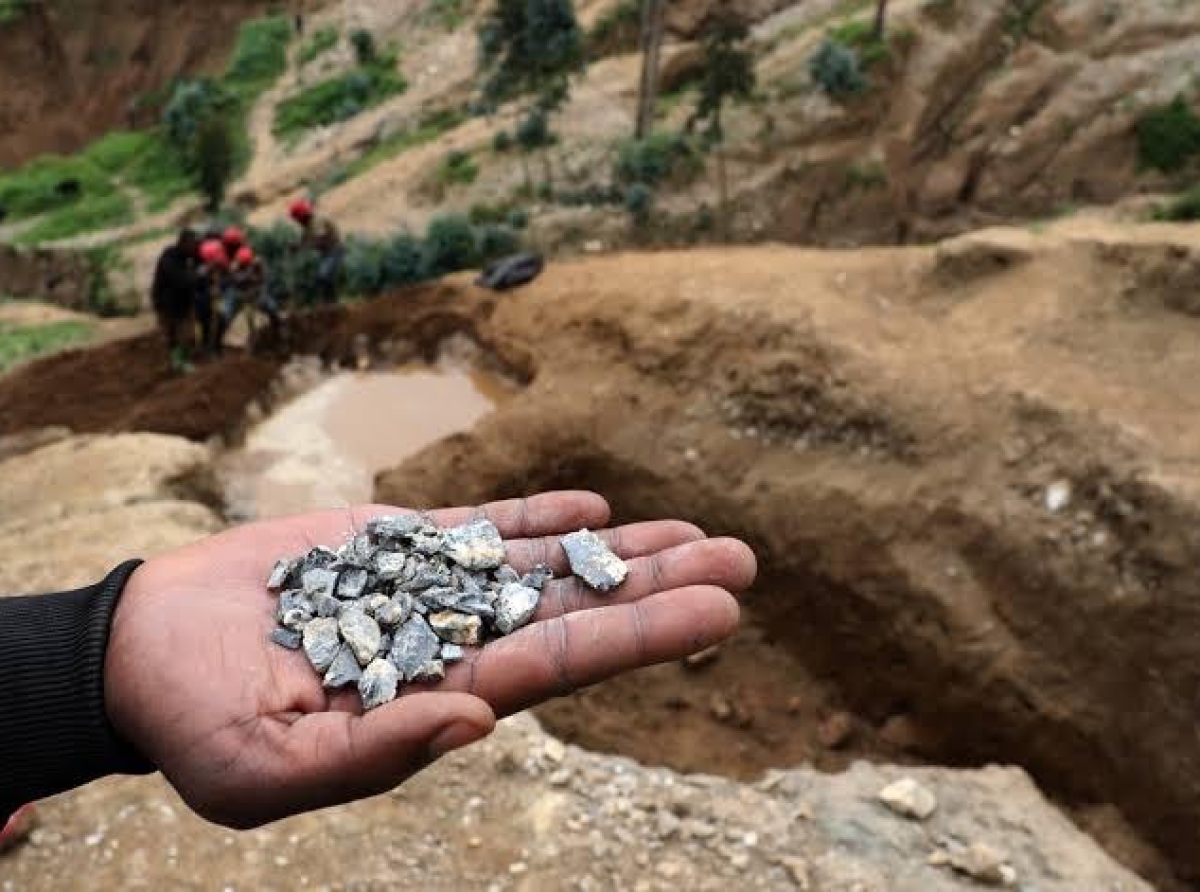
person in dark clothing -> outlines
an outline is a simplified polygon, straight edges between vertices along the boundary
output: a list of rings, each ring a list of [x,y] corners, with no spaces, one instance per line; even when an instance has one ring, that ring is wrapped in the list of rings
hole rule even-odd
[[[176,242],[164,249],[157,262],[151,289],[152,302],[173,368],[184,368],[187,364],[187,350],[190,346],[195,281],[197,237],[190,229],[182,229],[178,235]]]
[[[642,665],[679,659],[729,636],[737,625],[738,605],[731,592],[748,587],[756,571],[750,550],[736,540],[708,539],[692,525],[671,521],[634,524],[603,534],[631,565],[627,580],[614,594],[596,595],[568,575],[551,583],[533,624],[456,663],[436,689],[407,694],[365,715],[355,694],[330,694],[301,651],[288,651],[268,641],[277,604],[264,585],[274,560],[306,543],[336,544],[372,517],[396,510],[373,506],[278,519],[242,526],[147,561],[123,563],[98,585],[52,595],[0,598],[0,827],[24,804],[110,774],[143,774],[159,769],[193,810],[214,822],[241,829],[390,790],[442,755],[490,734],[497,718]],[[610,516],[605,499],[587,492],[561,492],[433,513],[438,523],[452,526],[480,516],[492,519],[507,540],[507,558],[518,570],[546,560],[558,574],[569,573],[557,536],[579,527],[602,528]]]

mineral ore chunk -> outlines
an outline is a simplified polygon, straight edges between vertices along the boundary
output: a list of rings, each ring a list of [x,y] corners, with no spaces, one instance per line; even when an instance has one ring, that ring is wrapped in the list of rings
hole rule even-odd
[[[364,709],[369,710],[376,708],[394,699],[400,679],[400,674],[395,666],[387,660],[377,659],[369,664],[358,681],[358,686]]]
[[[338,578],[336,596],[344,600],[356,600],[362,597],[366,591],[369,580],[369,574],[365,569],[357,568],[350,568],[342,572]]]
[[[463,614],[451,611],[445,611],[432,614],[429,618],[429,625],[441,640],[455,644],[472,646],[477,645],[481,642],[482,620],[477,616]]]
[[[267,585],[268,589],[274,591],[278,591],[286,585],[292,577],[293,571],[296,565],[296,561],[289,559],[282,559],[277,561],[269,577]]]
[[[400,672],[406,680],[412,680],[421,667],[436,657],[440,649],[441,641],[422,616],[415,614],[394,633],[392,646],[388,659]]]
[[[413,601],[412,596],[406,593],[399,593],[390,599],[383,605],[376,609],[375,618],[380,625],[386,628],[393,628],[406,622],[413,612]]]
[[[304,571],[301,577],[302,588],[306,596],[312,598],[322,594],[332,596],[336,593],[338,578],[338,572],[322,567],[314,567]]]
[[[378,540],[386,541],[409,540],[419,531],[432,525],[431,521],[425,516],[418,514],[382,516],[369,521],[366,526],[366,533]]]
[[[300,648],[302,643],[302,634],[280,627],[276,627],[269,636],[271,640],[277,644],[290,650],[296,650]]]
[[[352,649],[347,644],[343,644],[333,662],[325,675],[323,683],[326,688],[335,689],[357,682],[362,674],[362,670]]]
[[[495,624],[498,631],[507,635],[529,622],[536,611],[540,598],[540,591],[518,582],[505,584],[501,591],[495,605],[496,612]]]
[[[544,590],[545,586],[553,577],[553,572],[546,564],[537,564],[530,572],[526,574],[519,580],[521,584],[540,592]]]
[[[591,588],[601,592],[608,592],[614,589],[624,581],[628,573],[628,566],[610,550],[598,536],[585,529],[560,537],[560,542],[566,553],[572,572]]]
[[[338,620],[334,618],[316,618],[307,623],[303,632],[303,645],[305,652],[315,669],[321,673],[326,672],[336,657],[341,644],[338,629]]]
[[[360,665],[365,666],[373,660],[379,649],[381,634],[379,626],[373,619],[360,609],[352,608],[343,611],[338,620],[338,626],[342,637],[352,650]]]
[[[426,682],[437,681],[444,679],[445,673],[444,663],[440,660],[431,660],[419,669],[413,680]]]
[[[444,663],[448,663],[460,661],[465,658],[465,651],[463,647],[459,645],[450,643],[443,643],[440,650],[440,658]]]
[[[496,568],[502,565],[505,559],[505,550],[502,538],[498,530],[490,520],[479,519],[445,531],[442,553],[461,566],[469,570],[484,570]]]

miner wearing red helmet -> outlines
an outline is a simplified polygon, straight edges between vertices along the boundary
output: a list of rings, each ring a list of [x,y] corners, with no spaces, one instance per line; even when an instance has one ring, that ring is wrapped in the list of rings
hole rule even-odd
[[[289,204],[289,215],[300,227],[302,231],[300,247],[302,251],[311,250],[317,255],[317,287],[318,299],[325,303],[337,303],[344,251],[340,234],[336,226],[328,219],[316,215],[312,203],[305,199],[297,199]]]
[[[269,290],[265,265],[248,244],[243,244],[234,254],[224,293],[213,344],[215,351],[219,353],[223,348],[226,333],[244,306],[248,305],[264,313],[268,318],[272,330],[278,330],[281,323],[278,305]],[[252,311],[249,317],[251,336],[255,333],[254,315]]]
[[[200,326],[202,341],[206,349],[214,349],[214,311],[217,301],[223,294],[226,288],[230,263],[228,254],[219,233],[211,233],[201,243],[197,252],[199,263],[197,268],[194,304],[195,314]]]

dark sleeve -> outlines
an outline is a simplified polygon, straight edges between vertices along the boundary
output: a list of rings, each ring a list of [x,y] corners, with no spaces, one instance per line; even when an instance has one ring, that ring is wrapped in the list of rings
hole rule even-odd
[[[40,596],[0,598],[0,826],[21,805],[110,774],[144,774],[155,768],[119,737],[109,721],[105,710],[103,671],[112,615],[123,588],[140,561],[130,561],[117,568],[101,583],[74,591]]]

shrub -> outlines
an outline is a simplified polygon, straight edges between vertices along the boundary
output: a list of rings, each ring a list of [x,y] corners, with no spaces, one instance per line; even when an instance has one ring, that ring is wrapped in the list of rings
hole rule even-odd
[[[625,193],[624,204],[625,210],[633,219],[636,224],[641,225],[648,221],[653,201],[653,191],[647,184],[638,182],[629,186]]]
[[[233,105],[233,98],[220,84],[208,79],[182,81],[177,84],[164,110],[162,117],[168,140],[175,149],[185,156],[191,154],[201,123],[215,115],[229,113]]]
[[[466,217],[456,214],[443,214],[433,218],[429,225],[425,238],[423,256],[423,274],[427,277],[435,277],[451,272],[476,266],[479,258],[475,231]]]
[[[323,55],[337,45],[340,36],[337,27],[327,26],[318,30],[304,46],[299,53],[298,59],[299,65],[306,65]]]
[[[517,252],[520,247],[520,239],[514,230],[504,225],[488,224],[480,229],[478,235],[478,250],[480,262],[487,263],[497,259]]]
[[[828,36],[831,41],[853,51],[861,69],[866,70],[876,63],[887,59],[891,55],[886,38],[875,35],[872,22],[862,19],[850,21],[832,30]]]
[[[247,103],[271,85],[287,69],[287,47],[291,37],[291,26],[287,16],[277,15],[247,22],[240,26],[232,55],[223,79],[224,85]]]
[[[374,36],[369,30],[360,28],[350,33],[350,41],[354,50],[355,56],[360,66],[368,66],[376,62],[378,58],[378,52]]]
[[[505,153],[511,150],[513,143],[512,137],[506,128],[495,132],[493,139],[493,150],[498,153]]]
[[[520,231],[526,229],[529,223],[529,217],[528,212],[520,208],[513,208],[507,215],[506,223],[511,229]]]
[[[352,236],[346,240],[344,261],[345,281],[348,292],[355,295],[373,295],[379,293],[385,286],[385,265],[386,243],[358,237]]]
[[[421,281],[423,274],[423,251],[421,241],[407,232],[400,232],[387,243],[383,259],[384,278],[389,286],[402,286]]]
[[[854,95],[863,91],[866,85],[859,64],[858,58],[854,51],[831,39],[826,39],[809,63],[810,72],[814,80],[826,94],[835,99]]]
[[[625,52],[632,52],[638,49],[641,39],[642,23],[641,0],[622,0],[618,4],[610,8],[600,16],[585,37],[586,52],[589,59],[597,59]]]
[[[201,194],[205,196],[209,211],[216,211],[223,202],[227,186],[233,176],[236,164],[234,139],[228,119],[219,115],[213,115],[202,123],[196,138],[195,155],[195,168],[196,184]]]
[[[273,128],[276,134],[282,138],[295,137],[306,130],[347,120],[364,110],[379,104],[389,97],[405,90],[407,85],[395,69],[395,57],[384,57],[369,67],[359,68],[317,83],[286,99],[277,106]]]
[[[436,177],[438,184],[443,187],[458,185],[468,185],[474,182],[478,176],[479,170],[469,153],[461,151],[451,151],[444,156],[439,166]]]
[[[549,128],[548,115],[543,110],[536,108],[528,113],[518,126],[516,132],[516,140],[523,151],[530,152],[553,144],[554,138]]]
[[[1140,161],[1143,167],[1155,169],[1165,173],[1173,173],[1183,168],[1193,156],[1200,154],[1200,120],[1181,96],[1177,96],[1172,102],[1164,107],[1145,113],[1136,124]]]
[[[1154,218],[1161,221],[1186,222],[1200,221],[1200,185],[1189,190],[1166,204],[1155,209]]]
[[[641,183],[649,185],[656,185],[678,175],[694,176],[701,166],[699,153],[685,136],[679,133],[655,132],[642,139],[628,139],[619,146],[616,170],[618,179],[626,183]]]

